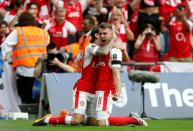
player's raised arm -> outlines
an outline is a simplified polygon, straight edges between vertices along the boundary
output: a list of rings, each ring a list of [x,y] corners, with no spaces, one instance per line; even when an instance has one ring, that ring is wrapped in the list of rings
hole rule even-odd
[[[120,72],[122,61],[122,53],[120,49],[113,48],[110,52],[111,65],[112,65],[111,67],[113,75],[114,82],[116,90],[116,94],[113,96],[113,100],[115,101],[118,100],[120,93],[121,87],[121,83]]]

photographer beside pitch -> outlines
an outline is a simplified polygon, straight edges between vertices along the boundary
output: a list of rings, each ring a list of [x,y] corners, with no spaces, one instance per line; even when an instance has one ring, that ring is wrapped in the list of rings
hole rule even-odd
[[[66,64],[66,62],[68,59],[68,55],[64,53],[65,54],[60,53],[57,48],[55,44],[54,43],[50,43],[47,47],[47,56],[45,56],[45,55],[39,58],[36,64],[34,72],[34,76],[37,78],[41,77],[43,73],[49,73],[53,72],[58,73],[70,72],[74,72],[74,68]]]

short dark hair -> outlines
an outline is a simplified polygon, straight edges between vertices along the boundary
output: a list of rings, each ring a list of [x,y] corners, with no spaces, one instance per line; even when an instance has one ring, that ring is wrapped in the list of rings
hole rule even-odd
[[[36,26],[36,24],[35,17],[31,14],[27,12],[22,13],[19,17],[18,24],[18,26]]]
[[[96,39],[95,34],[98,33],[99,33],[99,26],[97,25],[98,26],[94,26],[91,31],[91,34],[90,34],[92,38],[90,41],[92,43],[94,43],[95,39]]]
[[[155,31],[155,29],[154,25],[150,22],[146,23],[142,26],[144,26],[143,32],[147,27],[149,27],[153,30]]]
[[[106,22],[101,22],[103,23],[99,24],[99,28],[106,29],[107,28],[112,30],[112,25]]]
[[[78,42],[81,36],[84,34],[82,30],[77,30],[75,34],[75,38],[76,42]]]
[[[55,43],[50,43],[48,44],[46,50],[47,48],[47,52],[50,50],[57,48]]]
[[[181,11],[186,9],[184,8],[186,8],[184,4],[179,4],[176,8],[180,10]]]
[[[87,15],[83,18],[89,20],[89,23],[92,25],[96,24],[95,23],[94,19],[93,18],[91,15]]]
[[[34,5],[38,7],[38,3],[36,2],[31,2],[27,5],[27,9],[31,8],[32,5]]]
[[[55,15],[56,15],[61,12],[65,12],[66,14],[66,9],[61,7],[57,7],[55,11]]]
[[[24,0],[14,0],[14,3],[13,3],[15,7],[21,7],[19,6],[24,5]]]
[[[8,28],[8,23],[5,21],[1,21],[0,23],[0,27],[2,25],[6,25]]]

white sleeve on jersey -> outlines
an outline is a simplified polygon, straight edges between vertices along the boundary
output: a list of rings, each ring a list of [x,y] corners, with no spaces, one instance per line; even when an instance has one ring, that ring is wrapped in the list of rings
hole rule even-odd
[[[87,6],[87,0],[80,0],[81,7],[83,12],[86,10]]]
[[[120,49],[114,48],[112,50],[111,48],[110,54],[110,58],[111,66],[117,68],[121,68],[122,60],[122,53]]]
[[[67,21],[66,20],[65,28],[71,33],[74,33],[78,30],[76,28],[71,22]]]
[[[193,27],[193,23],[189,20],[187,20],[188,23],[190,28],[188,29],[191,31]]]
[[[84,59],[84,63],[83,68],[87,67],[91,62],[93,57],[94,54],[95,56],[97,49],[100,47],[96,45],[97,44],[91,43],[90,44],[86,46],[85,50]]]
[[[88,53],[92,53],[90,54],[95,55],[97,50],[99,47],[99,46],[94,43],[90,43],[86,48],[86,52]]]

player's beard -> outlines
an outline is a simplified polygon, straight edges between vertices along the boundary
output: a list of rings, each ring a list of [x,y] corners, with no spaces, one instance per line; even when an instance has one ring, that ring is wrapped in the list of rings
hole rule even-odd
[[[106,38],[101,40],[102,44],[106,45],[107,44],[112,40],[110,39]]]

